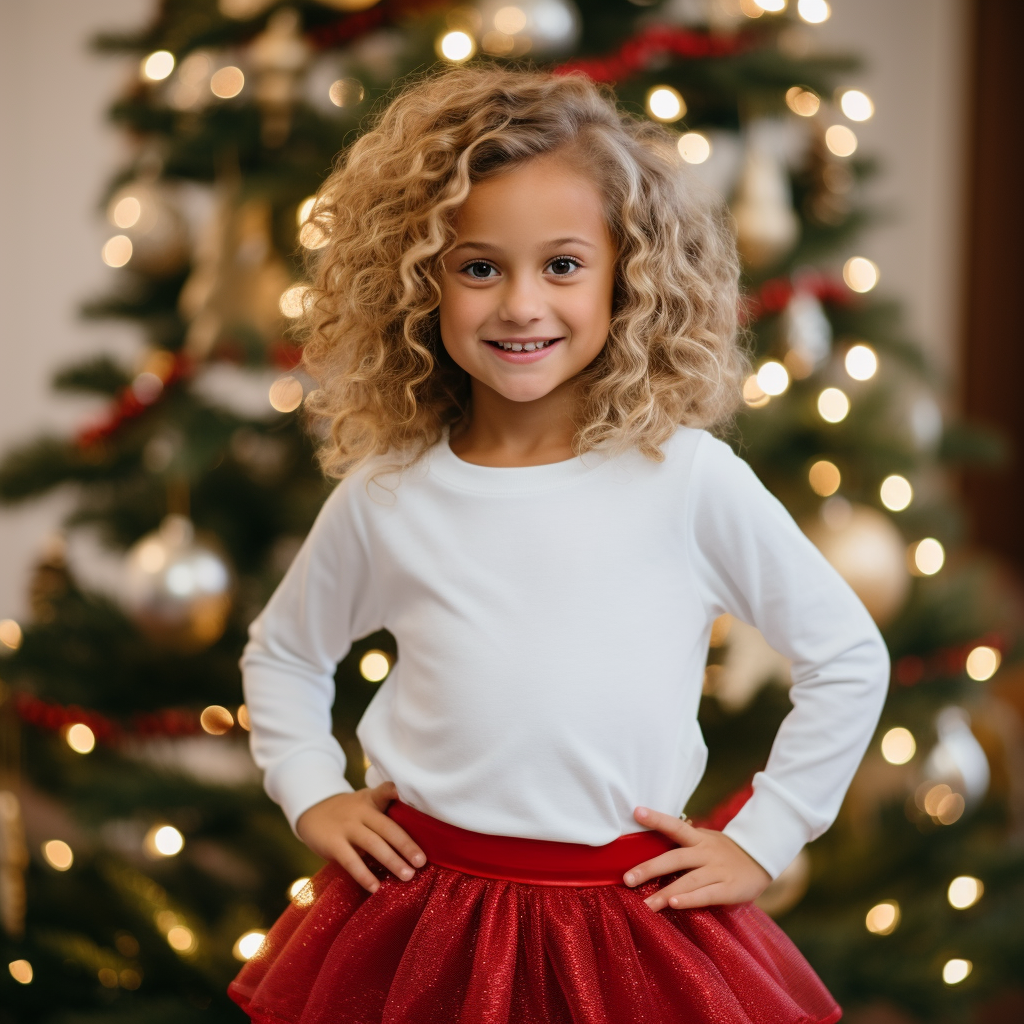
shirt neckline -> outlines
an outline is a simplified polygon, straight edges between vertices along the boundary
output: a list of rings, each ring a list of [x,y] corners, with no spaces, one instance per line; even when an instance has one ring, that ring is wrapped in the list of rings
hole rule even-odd
[[[597,469],[608,461],[607,455],[595,450],[559,462],[523,467],[497,467],[483,466],[462,460],[452,450],[449,443],[449,431],[446,426],[441,440],[431,450],[430,471],[441,480],[460,489],[484,493],[507,494],[543,490],[568,484],[585,476]]]

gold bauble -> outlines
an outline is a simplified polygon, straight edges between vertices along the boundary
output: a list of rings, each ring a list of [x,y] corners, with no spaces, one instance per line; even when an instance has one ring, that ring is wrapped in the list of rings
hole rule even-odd
[[[909,594],[911,579],[906,562],[906,542],[889,516],[869,506],[845,503],[842,499],[833,499],[823,507],[823,514],[802,524],[805,533],[857,594],[877,624],[883,627],[897,615]]]
[[[745,264],[754,269],[771,265],[787,254],[797,241],[799,234],[799,220],[793,208],[790,185],[786,171],[781,162],[760,146],[751,143],[748,147],[732,210],[736,228],[738,250]]]

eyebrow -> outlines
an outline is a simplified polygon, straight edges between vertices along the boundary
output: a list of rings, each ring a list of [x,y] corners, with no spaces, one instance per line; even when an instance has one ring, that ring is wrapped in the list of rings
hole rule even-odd
[[[571,236],[551,240],[545,243],[543,248],[555,248],[568,245],[579,245],[593,249],[598,248],[595,244],[578,237]],[[455,246],[451,251],[454,252],[463,249],[475,249],[488,252],[495,252],[500,251],[500,246],[484,242],[466,241]]]

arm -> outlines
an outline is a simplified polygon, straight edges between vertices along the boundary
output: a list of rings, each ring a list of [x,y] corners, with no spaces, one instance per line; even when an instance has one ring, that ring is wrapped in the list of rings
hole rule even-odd
[[[831,825],[877,725],[888,690],[889,660],[884,641],[860,600],[795,524],[783,506],[765,489],[748,466],[719,441],[704,436],[695,455],[691,517],[694,571],[699,575],[710,616],[728,612],[757,627],[774,648],[792,660],[792,709],[780,726],[766,768],[753,777],[754,794],[723,831],[776,878],[805,844],[821,835]]]
[[[347,486],[342,483],[328,497],[306,539],[268,604],[249,628],[249,640],[241,659],[244,693],[252,725],[250,744],[254,760],[264,772],[264,785],[269,796],[281,806],[293,830],[303,811],[332,795],[353,791],[345,776],[346,758],[332,731],[331,711],[335,696],[334,675],[338,662],[347,654],[353,639],[377,627],[368,560],[360,537]]]
[[[794,523],[786,510],[760,483],[751,469],[722,443],[704,434],[697,444],[691,475],[689,521],[692,569],[710,617],[727,612],[757,627],[775,649],[792,660],[792,709],[779,728],[765,769],[754,776],[752,796],[720,834],[692,827],[660,812],[637,809],[638,820],[673,836],[685,849],[661,855],[673,863],[641,865],[640,878],[683,868],[694,869],[647,901],[656,910],[665,905],[690,907],[752,899],[786,868],[804,844],[818,837],[832,824],[877,724],[888,689],[889,659],[883,640],[859,599]]]

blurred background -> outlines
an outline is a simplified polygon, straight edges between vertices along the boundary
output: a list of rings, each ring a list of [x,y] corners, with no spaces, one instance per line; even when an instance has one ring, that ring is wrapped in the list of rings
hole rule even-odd
[[[730,201],[744,264],[744,318],[755,352],[739,427],[744,455],[866,603],[885,634],[895,670],[883,720],[834,828],[800,856],[761,900],[802,949],[856,1023],[1024,1020],[1024,711],[1021,492],[1024,356],[1015,296],[1021,273],[1020,120],[1012,66],[1024,16],[1012,0],[485,0],[459,4],[437,0],[91,0],[4,0],[0,9],[0,217],[0,359],[0,1022],[242,1020],[223,987],[317,864],[263,795],[248,753],[237,663],[246,627],[273,590],[328,490],[313,465],[301,407],[310,388],[288,328],[303,308],[304,259],[331,229],[314,209],[318,182],[399,78],[437,63],[529,61],[613,83],[627,109],[665,124],[677,136],[680,172],[702,178]],[[787,703],[788,666],[750,626],[722,619],[713,637],[700,716],[711,754],[707,776],[687,811],[724,822],[764,760]],[[399,653],[391,636],[361,640],[340,668],[336,726],[358,786],[366,766],[353,727]]]

